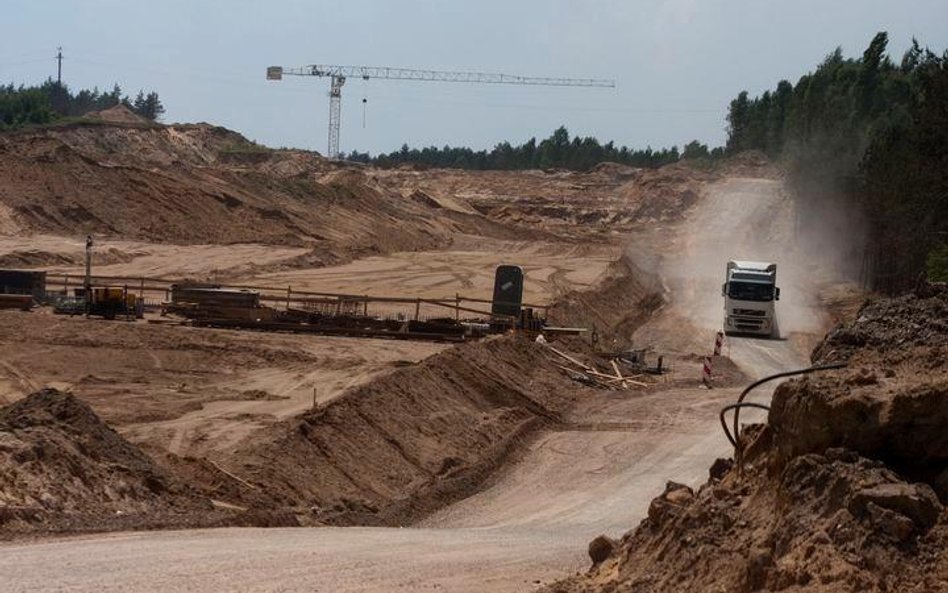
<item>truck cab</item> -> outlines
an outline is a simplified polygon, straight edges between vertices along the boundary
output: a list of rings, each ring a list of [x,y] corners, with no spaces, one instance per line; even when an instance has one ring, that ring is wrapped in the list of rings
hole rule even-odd
[[[779,300],[780,290],[776,285],[776,263],[736,260],[732,260],[727,263],[725,282],[722,286],[722,295],[724,299],[724,330],[727,335],[742,334],[749,334],[775,337],[779,336],[775,313],[775,301]]]

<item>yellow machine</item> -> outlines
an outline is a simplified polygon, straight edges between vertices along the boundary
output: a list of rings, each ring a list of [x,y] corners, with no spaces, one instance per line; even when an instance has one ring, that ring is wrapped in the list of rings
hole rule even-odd
[[[89,292],[87,303],[87,314],[101,316],[107,319],[114,319],[120,315],[135,317],[137,313],[137,296],[128,292],[126,288],[106,287],[92,287]]]

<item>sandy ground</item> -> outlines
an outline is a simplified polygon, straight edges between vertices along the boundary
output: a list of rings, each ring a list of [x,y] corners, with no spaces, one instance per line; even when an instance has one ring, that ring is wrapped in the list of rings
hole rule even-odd
[[[247,243],[227,245],[176,245],[109,239],[97,240],[93,259],[94,274],[106,276],[136,276],[182,278],[213,278],[220,274],[246,268],[251,263],[261,266],[271,265],[307,253],[309,249]],[[0,236],[0,258],[14,254],[25,259],[32,257],[39,263],[38,269],[79,275],[84,273],[85,237],[64,237],[52,235],[31,235],[27,236]],[[55,262],[59,259],[69,259],[74,265],[41,265],[42,261]]]
[[[294,290],[304,290],[392,296],[417,296],[425,298],[454,297],[455,293],[476,298],[491,298],[496,267],[501,264],[522,266],[525,275],[524,302],[545,305],[559,294],[568,290],[591,288],[617,254],[618,249],[602,245],[590,246],[535,242],[520,242],[479,239],[465,239],[450,250],[433,252],[405,252],[361,259],[346,265],[258,274],[239,281],[274,286],[293,286]]]
[[[314,391],[319,404],[400,364],[414,363],[445,348],[431,343],[212,331],[56,317],[40,311],[27,316],[17,312],[0,312],[0,404],[9,403],[46,385],[72,391],[90,403],[101,416],[133,442],[157,445],[177,454],[204,456],[230,450],[254,431],[312,406]],[[285,286],[292,285],[294,289],[407,297],[453,297],[456,293],[475,298],[491,298],[495,266],[515,262],[525,267],[525,300],[547,303],[562,291],[592,286],[618,251],[606,245],[585,246],[566,243],[495,241],[459,236],[454,250],[431,252],[403,252],[361,259],[345,265],[264,272],[304,253],[305,249],[252,244],[179,246],[104,239],[97,244],[95,275],[213,278],[222,277],[233,283]],[[29,237],[0,237],[0,256],[15,254],[48,261],[82,262],[85,240],[44,235]],[[372,314],[414,313],[414,305],[372,305]],[[43,266],[46,270],[81,275],[81,264]],[[453,315],[451,310],[422,305],[422,316]],[[233,355],[251,343],[256,353],[248,358]]]
[[[181,246],[103,239],[96,246],[93,274],[101,276],[207,280],[226,284],[272,287],[290,287],[294,290],[391,297],[453,299],[458,295],[478,299],[492,299],[494,275],[497,265],[520,265],[525,273],[524,302],[544,306],[566,291],[587,289],[595,285],[621,249],[609,244],[576,244],[538,241],[534,242],[496,240],[460,235],[449,250],[398,252],[358,259],[343,265],[320,267],[299,266],[293,259],[308,253],[308,249],[250,244]],[[74,286],[83,273],[84,239],[40,235],[33,237],[0,237],[0,262],[5,256],[21,261],[51,262],[37,267],[53,273],[75,275]],[[372,315],[414,315],[414,304],[372,303],[367,312]],[[422,304],[421,317],[452,316],[452,309]],[[466,307],[485,311],[483,303],[464,303]],[[163,297],[160,293],[148,292],[148,299]]]
[[[691,483],[703,478],[709,456],[727,451],[722,434],[707,429],[702,417],[712,418],[721,402],[733,400],[733,390],[659,392],[631,399],[626,395],[603,394],[572,417],[583,429],[566,429],[541,436],[521,460],[486,490],[429,518],[421,528],[387,529],[235,529],[79,538],[30,546],[0,547],[0,567],[13,591],[40,591],[49,581],[35,571],[54,554],[66,569],[52,578],[65,591],[185,591],[190,590],[269,591],[526,591],[585,565],[585,542],[602,532],[617,534],[643,515],[649,501],[668,478]],[[654,411],[667,405],[667,413],[656,416]]]
[[[507,241],[460,236],[451,250],[400,252],[359,259],[345,265],[283,269],[294,258],[306,254],[309,249],[253,244],[185,246],[103,239],[96,244],[93,274],[103,276],[154,277],[174,279],[188,278],[265,286],[292,286],[294,290],[406,297],[453,298],[456,293],[476,298],[491,298],[495,269],[502,264],[519,265],[525,270],[524,301],[545,304],[563,291],[590,288],[618,253],[619,249],[605,244],[583,245],[537,241]],[[26,259],[53,261],[67,259],[75,263],[43,265],[38,269],[79,276],[83,273],[85,239],[39,235],[31,237],[0,237],[0,258],[14,254]]]
[[[45,385],[71,391],[91,404],[98,414],[133,442],[154,444],[179,454],[214,456],[215,452],[228,450],[256,429],[312,407],[315,389],[317,403],[328,401],[347,389],[402,365],[414,363],[446,348],[444,344],[216,330],[136,323],[112,322],[36,312],[27,315],[12,311],[1,311],[0,324],[0,402],[10,403]]]
[[[537,439],[525,456],[480,493],[430,517],[421,528],[387,529],[226,530],[102,536],[0,548],[0,567],[10,591],[45,591],[53,581],[61,591],[145,590],[154,591],[214,590],[243,591],[522,591],[585,567],[585,543],[601,531],[616,535],[633,525],[668,478],[695,485],[703,480],[710,462],[728,450],[716,418],[721,402],[734,400],[736,389],[653,391],[643,396],[599,395],[577,409],[567,426]],[[771,181],[735,180],[713,188],[714,211],[721,213],[709,224],[708,213],[699,209],[687,222],[677,242],[655,241],[648,246],[670,292],[670,301],[641,336],[682,352],[703,351],[704,331],[719,326],[699,312],[720,309],[719,278],[729,254],[720,249],[720,237],[752,235],[786,253],[793,247],[792,208]],[[755,376],[804,364],[810,335],[805,327],[798,338],[784,341],[732,340],[731,355],[747,374]],[[785,288],[781,311],[802,307],[806,317],[820,318],[810,282],[798,285],[801,301]],[[689,277],[715,279],[713,290],[697,290],[698,283],[680,283]],[[702,254],[713,253],[723,262],[708,262]]]

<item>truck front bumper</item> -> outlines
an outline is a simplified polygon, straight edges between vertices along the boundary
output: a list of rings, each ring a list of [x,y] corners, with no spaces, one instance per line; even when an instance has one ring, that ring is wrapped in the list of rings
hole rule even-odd
[[[737,316],[725,316],[725,333],[731,334],[738,333],[743,333],[761,335],[770,335],[772,330],[772,325],[771,320],[763,317]]]

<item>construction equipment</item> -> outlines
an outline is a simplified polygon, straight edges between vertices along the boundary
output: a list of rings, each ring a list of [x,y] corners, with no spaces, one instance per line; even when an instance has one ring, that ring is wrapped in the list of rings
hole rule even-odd
[[[774,302],[780,298],[780,290],[776,285],[776,263],[731,260],[726,265],[726,281],[722,286],[721,293],[725,300],[724,332],[728,335],[744,333],[775,337],[779,337],[775,314]]]
[[[86,301],[86,315],[100,316],[110,320],[123,316],[129,319],[139,318],[143,315],[136,295],[128,292],[127,288],[105,287],[92,287],[85,293]]]
[[[259,292],[254,290],[225,288],[215,284],[193,283],[171,284],[171,301],[162,305],[163,313],[176,313],[193,320],[247,321],[256,323],[273,321],[276,315],[275,309],[261,305]]]
[[[279,66],[271,66],[267,68],[267,80],[280,81],[284,75],[326,77],[330,78],[330,93],[329,136],[327,157],[335,159],[339,157],[339,143],[341,116],[341,90],[348,77],[359,77],[365,80],[374,79],[402,80],[457,83],[499,84],[565,87],[588,87],[615,88],[615,80],[538,77],[475,72],[423,70],[381,67],[324,65],[310,65],[297,68],[286,68]]]
[[[513,265],[501,265],[496,268],[491,311],[492,314],[513,317],[521,317],[524,276],[522,267]]]
[[[176,305],[191,304],[207,307],[255,308],[260,306],[260,292],[246,289],[228,289],[215,284],[183,283],[171,285],[171,302]]]
[[[25,311],[29,311],[35,303],[42,303],[45,299],[46,272],[11,270],[0,270],[0,309],[17,309]]]

